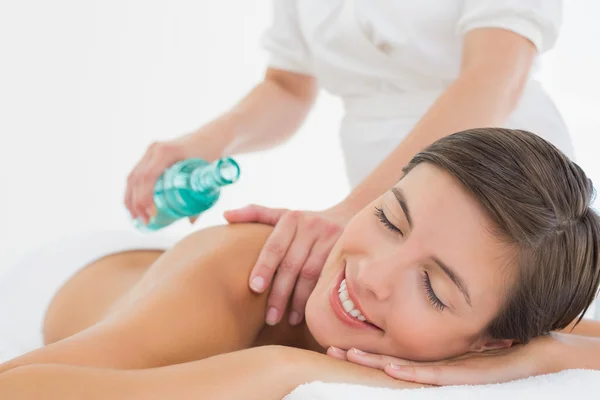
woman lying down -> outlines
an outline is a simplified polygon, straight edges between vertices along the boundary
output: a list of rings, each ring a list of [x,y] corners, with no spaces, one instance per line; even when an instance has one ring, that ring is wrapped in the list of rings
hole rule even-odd
[[[590,206],[593,186],[581,169],[546,141],[528,132],[488,128],[461,132],[439,140],[412,159],[398,183],[351,219],[329,256],[306,308],[306,323],[293,327],[284,322],[272,327],[263,324],[267,293],[258,296],[247,289],[248,276],[272,227],[255,224],[220,226],[193,233],[165,252],[143,251],[117,253],[88,265],[57,292],[47,312],[44,325],[45,346],[0,365],[0,399],[144,399],[280,399],[300,384],[316,380],[404,388],[422,385],[393,378],[380,369],[358,365],[359,351],[350,363],[340,350],[359,349],[369,353],[413,361],[452,363],[467,353],[511,354],[512,349],[536,348],[528,374],[536,374],[576,367],[599,368],[600,348],[592,338],[557,331],[586,334],[595,328],[585,321],[571,330],[595,297],[600,277],[599,261],[600,223]]]

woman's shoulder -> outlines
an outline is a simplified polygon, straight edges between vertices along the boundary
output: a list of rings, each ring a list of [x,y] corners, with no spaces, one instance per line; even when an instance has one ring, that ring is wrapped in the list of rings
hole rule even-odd
[[[285,309],[282,322],[274,326],[264,325],[266,302],[269,290],[261,294],[253,293],[249,288],[250,273],[256,262],[273,227],[268,225],[243,223],[211,227],[191,234],[185,240],[189,240],[189,245],[204,248],[203,255],[203,261],[196,267],[190,264],[191,268],[205,268],[204,272],[193,278],[194,272],[189,276],[190,282],[196,281],[195,285],[201,285],[201,280],[210,279],[227,294],[223,298],[229,305],[229,309],[238,321],[248,321],[249,316],[253,322],[260,320],[261,328],[252,342],[251,347],[275,344],[303,348],[307,347],[303,323],[299,326],[292,326],[287,323],[289,309]]]
[[[175,256],[179,261],[185,258],[189,260],[185,263],[185,267],[188,271],[191,280],[193,275],[200,275],[202,279],[210,279],[219,284],[224,284],[229,292],[247,296],[251,293],[248,286],[249,275],[267,239],[274,228],[268,225],[252,223],[241,223],[237,224],[222,225],[210,227],[191,233],[180,241],[170,250],[171,256]]]
[[[269,225],[254,223],[241,223],[237,224],[230,224],[213,226],[194,232],[182,240],[201,240],[207,244],[207,250],[213,250],[217,251],[226,248],[230,249],[249,250],[256,250],[257,245],[262,248],[267,238],[274,228]]]
[[[188,253],[192,258],[202,259],[203,268],[214,269],[219,275],[233,273],[237,276],[243,271],[249,274],[273,228],[272,226],[253,223],[241,223],[239,224],[219,225],[203,229],[190,234],[176,244],[174,248],[179,248],[180,253]]]
[[[261,242],[262,245],[274,227],[256,223],[239,223],[237,224],[231,224],[211,226],[194,232],[184,237],[177,245],[184,243],[201,241],[202,247],[206,250],[217,250],[221,248],[231,248],[237,246],[242,246],[246,247],[251,246],[257,242]]]

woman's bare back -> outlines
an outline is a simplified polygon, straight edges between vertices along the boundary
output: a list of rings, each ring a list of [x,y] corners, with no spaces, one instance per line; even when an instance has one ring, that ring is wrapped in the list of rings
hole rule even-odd
[[[47,311],[43,325],[44,341],[46,345],[56,342],[83,330],[95,324],[105,317],[118,299],[122,297],[132,289],[142,278],[151,265],[162,255],[164,251],[154,250],[136,250],[122,252],[106,256],[86,266],[69,280],[55,295]]]
[[[272,227],[254,224],[210,228],[191,234],[166,252],[144,251],[126,252],[106,257],[88,266],[70,280],[56,295],[48,311],[45,322],[45,341],[51,345],[17,359],[17,365],[48,362],[127,368],[142,368],[186,362],[258,345],[277,344],[305,348],[311,346],[307,340],[305,325],[293,327],[283,322],[274,327],[265,326],[264,319],[267,293],[256,295],[248,289],[249,274]]]

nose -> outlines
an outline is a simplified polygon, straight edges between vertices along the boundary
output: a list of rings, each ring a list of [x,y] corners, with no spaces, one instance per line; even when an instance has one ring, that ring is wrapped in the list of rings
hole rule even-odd
[[[372,294],[377,299],[381,301],[389,298],[392,294],[395,275],[398,272],[394,262],[387,257],[381,257],[375,258],[367,257],[360,260],[358,264],[357,283],[361,289]]]

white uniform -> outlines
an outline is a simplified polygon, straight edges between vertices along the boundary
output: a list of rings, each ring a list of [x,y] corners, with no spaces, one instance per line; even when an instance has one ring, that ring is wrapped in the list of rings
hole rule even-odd
[[[470,30],[483,27],[495,27],[510,30],[530,40],[541,54],[555,45],[561,23],[562,5],[559,0],[274,0],[274,22],[264,37],[264,46],[270,53],[270,67],[316,76],[323,89],[342,98],[346,112],[340,130],[342,146],[351,185],[355,186],[397,146],[440,94],[459,75],[463,36]],[[505,127],[529,130],[552,142],[570,157],[574,156],[571,140],[565,125],[556,107],[538,82],[531,78],[517,107],[505,123]]]

